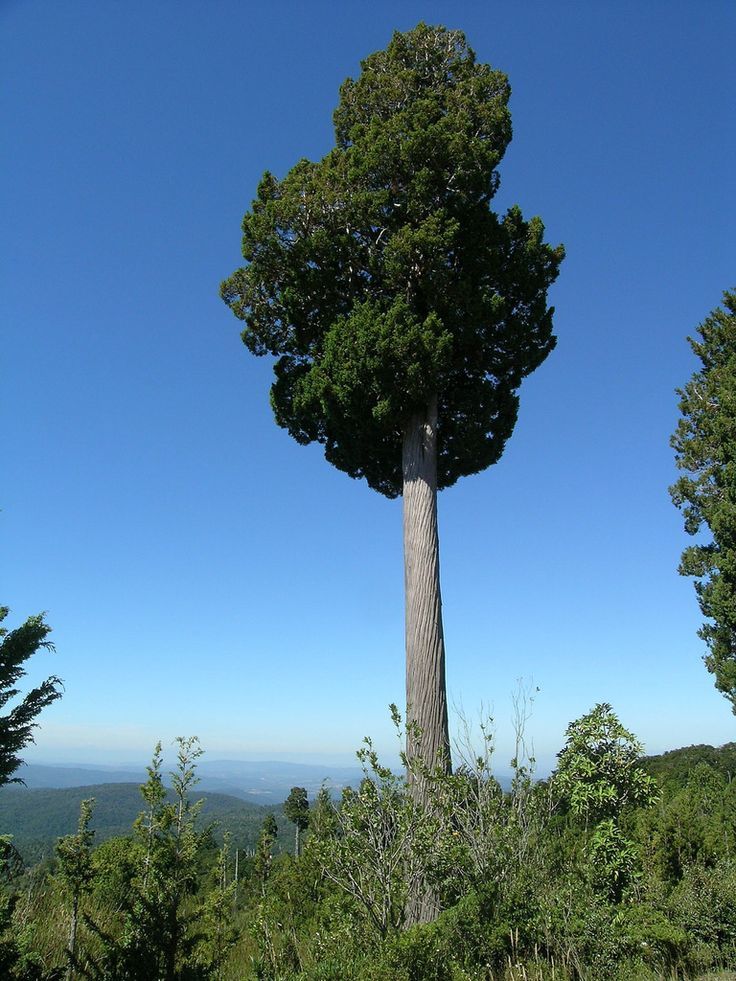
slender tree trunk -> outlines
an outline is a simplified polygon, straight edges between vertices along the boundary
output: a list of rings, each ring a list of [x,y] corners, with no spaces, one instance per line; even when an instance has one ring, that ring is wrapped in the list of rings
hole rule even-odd
[[[445,655],[441,607],[437,513],[437,400],[434,396],[424,413],[413,416],[405,430],[403,442],[403,517],[405,588],[407,755],[410,761],[420,758],[429,767],[441,766],[447,773],[451,769],[445,673]],[[426,791],[421,780],[413,780],[414,796],[426,804]]]
[[[440,589],[437,508],[437,400],[434,396],[427,407],[426,412],[413,416],[405,430],[403,442],[403,515],[406,621],[406,700],[408,777],[410,792],[418,803],[431,807],[430,788],[420,774],[412,772],[412,764],[419,761],[421,767],[438,768],[449,774],[451,768],[445,673],[445,658]],[[439,913],[439,903],[434,891],[425,883],[419,882],[408,898],[405,914],[406,925],[432,921]]]
[[[69,960],[67,968],[66,977],[67,981],[73,981],[75,974],[76,940],[78,925],[79,895],[75,892],[73,898],[72,911],[68,941],[68,948]]]

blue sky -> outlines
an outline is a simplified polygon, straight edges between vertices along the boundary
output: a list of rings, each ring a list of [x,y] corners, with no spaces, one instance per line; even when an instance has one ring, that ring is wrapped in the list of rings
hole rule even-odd
[[[566,725],[599,701],[608,701],[652,753],[692,742],[721,743],[734,737],[734,717],[703,666],[694,587],[675,572],[686,537],[666,490],[676,474],[668,441],[677,419],[675,390],[697,366],[685,339],[736,282],[734,255],[734,7],[726,2],[497,3],[157,2],[6,0],[0,6],[0,69],[3,355],[2,601],[13,609],[8,625],[46,609],[57,651],[32,663],[29,684],[53,671],[65,680],[65,697],[46,712],[29,760],[145,759],[156,740],[197,733],[209,755],[340,759],[371,733],[381,748],[393,749],[386,705],[403,701],[403,585],[400,502],[387,501],[327,465],[318,447],[300,447],[273,424],[267,398],[272,366],[247,354],[236,322],[218,297],[219,282],[239,264],[240,221],[264,168],[283,175],[301,156],[320,158],[332,145],[331,115],[342,79],[358,72],[360,59],[421,19],[463,29],[480,58],[509,73],[515,138],[502,165],[498,209],[518,202],[526,215],[541,214],[551,243],[564,242],[568,255],[553,293],[559,347],[522,388],[520,419],[501,463],[443,493],[439,503],[449,698],[472,717],[483,703],[497,719],[499,763],[511,754],[511,695],[519,678],[540,688],[528,728],[543,768],[561,746]]]

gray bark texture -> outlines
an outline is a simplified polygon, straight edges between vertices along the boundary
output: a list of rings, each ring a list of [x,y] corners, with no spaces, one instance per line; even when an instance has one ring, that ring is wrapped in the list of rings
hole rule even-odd
[[[405,576],[406,682],[407,759],[410,765],[408,779],[410,791],[416,802],[431,807],[429,788],[420,774],[412,772],[411,764],[417,760],[430,769],[438,767],[449,773],[451,768],[445,673],[445,655],[441,605],[437,511],[437,397],[430,401],[425,413],[414,415],[405,430],[403,442],[403,521]],[[406,926],[434,921],[439,912],[438,898],[427,883],[420,882],[410,891],[405,912]]]
[[[430,401],[425,413],[414,415],[405,430],[403,442],[403,519],[405,586],[407,756],[410,761],[420,758],[430,768],[440,765],[447,773],[451,767],[445,674],[445,656],[440,590],[437,509],[437,397]],[[415,798],[427,804],[422,780],[413,782]]]

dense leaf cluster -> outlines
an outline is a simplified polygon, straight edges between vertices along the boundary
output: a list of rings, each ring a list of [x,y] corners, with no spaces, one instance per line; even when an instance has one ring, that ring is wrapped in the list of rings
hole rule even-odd
[[[695,536],[705,526],[710,537],[684,549],[679,572],[697,578],[695,586],[701,610],[706,620],[698,633],[710,649],[705,659],[708,670],[714,674],[716,687],[730,700],[736,714],[736,291],[724,294],[724,306],[713,311],[698,329],[699,339],[690,339],[690,343],[702,366],[679,393],[681,418],[671,442],[676,454],[677,466],[686,473],[669,489],[674,503],[683,510],[686,532]]]
[[[572,813],[586,825],[612,819],[628,805],[649,806],[656,798],[655,780],[645,772],[640,763],[642,752],[641,744],[620,722],[609,704],[601,703],[567,728],[565,748],[559,753],[555,782],[562,797],[567,800]]]
[[[53,644],[47,639],[51,629],[45,622],[42,614],[28,618],[20,627],[10,631],[0,626],[0,709],[12,704],[8,714],[0,716],[0,784],[22,782],[21,778],[15,774],[22,762],[19,752],[33,740],[33,732],[38,714],[61,695],[61,681],[56,677],[50,677],[17,701],[20,692],[16,685],[26,672],[25,662],[40,649],[53,650]],[[4,621],[9,611],[7,607],[0,607],[0,624]]]
[[[319,441],[331,463],[389,497],[401,493],[401,438],[408,419],[438,397],[439,488],[497,461],[517,419],[517,386],[553,349],[552,314],[545,293],[555,278],[564,250],[545,245],[541,220],[525,221],[516,206],[500,217],[488,207],[499,185],[497,168],[511,137],[508,82],[504,74],[477,62],[462,33],[420,24],[362,62],[360,77],[344,82],[334,117],[336,145],[320,162],[302,160],[281,180],[266,172],[243,224],[243,254],[247,264],[222,284],[222,297],[245,324],[241,337],[252,352],[277,356],[271,399],[277,419],[300,443]]]

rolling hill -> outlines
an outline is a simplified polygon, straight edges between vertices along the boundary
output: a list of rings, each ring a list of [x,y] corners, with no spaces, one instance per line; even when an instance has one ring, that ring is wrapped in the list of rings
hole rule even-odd
[[[53,855],[57,837],[76,832],[81,799],[94,797],[96,802],[90,827],[94,829],[96,844],[111,837],[130,834],[134,821],[143,808],[139,782],[95,784],[70,788],[24,788],[14,784],[0,789],[0,833],[11,834],[15,845],[29,866]],[[201,827],[214,824],[215,836],[219,839],[224,831],[232,832],[234,848],[254,849],[265,814],[274,812],[279,828],[279,844],[284,851],[293,846],[294,828],[283,816],[280,806],[265,806],[242,800],[230,795],[208,792],[192,796],[196,800],[202,798]]]

